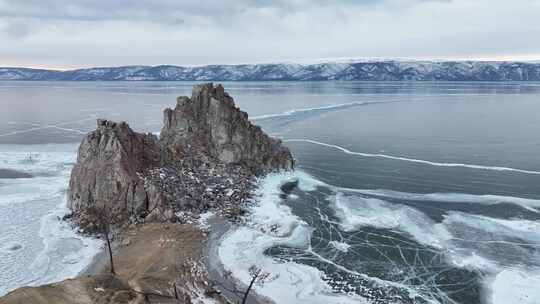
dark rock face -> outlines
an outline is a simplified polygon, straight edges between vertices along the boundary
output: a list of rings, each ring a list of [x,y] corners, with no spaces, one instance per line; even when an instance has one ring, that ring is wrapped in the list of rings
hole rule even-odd
[[[195,87],[191,98],[185,97],[178,97],[176,109],[165,109],[164,114],[164,126],[161,132],[160,140],[163,148],[165,162],[176,161],[196,149],[227,164],[237,163],[255,172],[262,170],[266,171],[274,169],[293,169],[293,159],[289,150],[283,146],[279,140],[268,136],[259,127],[252,124],[248,119],[247,113],[240,111],[235,105],[233,99],[224,89],[221,85],[206,84]]]
[[[285,194],[287,195],[291,193],[292,191],[298,187],[299,181],[298,179],[296,179],[286,182],[280,186],[280,190]]]
[[[126,123],[116,123],[98,119],[98,128],[84,139],[80,145],[77,163],[72,171],[68,195],[70,208],[79,224],[86,223],[92,227],[92,219],[88,216],[90,208],[105,208],[124,221],[177,221],[183,212],[201,212],[211,208],[219,210],[228,215],[234,216],[242,213],[241,204],[249,199],[254,176],[274,170],[293,170],[294,161],[290,152],[279,140],[269,137],[258,127],[251,124],[246,113],[239,110],[221,85],[206,84],[194,87],[192,98],[179,97],[176,109],[165,109],[165,122],[159,141],[155,135],[135,133]]]
[[[148,200],[144,186],[144,182],[140,174],[146,170],[159,164],[159,147],[157,137],[150,134],[140,134],[133,131],[125,122],[116,123],[105,120],[98,120],[98,126],[96,130],[85,137],[79,148],[77,162],[72,171],[68,192],[69,206],[74,211],[83,210],[93,206],[100,208],[106,205],[113,212],[128,216],[139,213],[147,208]]]
[[[298,179],[293,179],[295,180],[291,180],[284,183],[280,186],[280,189],[282,193],[280,194],[280,198],[285,199],[298,187],[299,181]]]

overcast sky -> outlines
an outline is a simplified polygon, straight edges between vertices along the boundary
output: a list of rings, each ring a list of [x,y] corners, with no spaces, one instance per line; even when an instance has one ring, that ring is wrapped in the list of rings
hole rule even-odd
[[[0,0],[0,66],[20,66],[58,68],[62,69],[93,66],[146,65],[170,64],[179,65],[195,65],[225,63],[248,63],[286,61],[308,61],[323,58],[373,58],[460,59],[495,59],[540,60],[540,0],[234,0]]]

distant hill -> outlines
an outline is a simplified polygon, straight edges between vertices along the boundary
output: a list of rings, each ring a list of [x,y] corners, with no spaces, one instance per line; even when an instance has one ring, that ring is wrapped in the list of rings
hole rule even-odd
[[[330,62],[310,64],[283,63],[261,64],[221,65],[212,65],[193,67],[173,66],[169,65],[153,66],[140,66],[106,67],[82,69],[63,71],[21,68],[0,68],[0,80],[82,81],[300,81],[353,80],[376,81],[540,81],[540,63],[511,62],[463,61],[448,61],[444,62],[426,61],[366,61],[364,62]]]

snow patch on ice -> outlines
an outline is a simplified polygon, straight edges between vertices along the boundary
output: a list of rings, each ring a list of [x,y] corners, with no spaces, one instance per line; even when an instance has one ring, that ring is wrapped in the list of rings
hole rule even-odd
[[[338,250],[344,252],[348,252],[348,251],[351,246],[348,244],[344,242],[332,241],[330,241],[329,244]]]
[[[538,304],[540,300],[540,272],[532,273],[514,269],[505,269],[496,275],[491,286],[492,292],[492,296],[491,298],[492,304]]]
[[[71,168],[76,159],[77,146],[73,144],[54,144],[49,145],[0,145],[0,167],[29,172],[35,176],[30,179],[4,179],[0,185],[0,204],[4,213],[0,217],[5,225],[0,228],[0,242],[11,243],[7,248],[15,249],[22,245],[21,250],[6,250],[4,245],[0,250],[0,267],[3,271],[0,277],[0,295],[21,286],[35,286],[74,277],[84,270],[101,248],[101,241],[78,235],[62,218],[67,212],[65,191],[68,185]]]
[[[356,196],[347,196],[339,192],[334,199],[334,205],[336,214],[340,220],[340,224],[343,230],[348,231],[352,231],[364,226],[368,226],[386,229],[390,229],[400,232],[404,232],[420,243],[438,248],[443,248],[446,242],[452,237],[448,231],[441,225],[434,222],[421,212],[413,208],[404,205],[394,204],[381,200],[373,198],[367,198]]]

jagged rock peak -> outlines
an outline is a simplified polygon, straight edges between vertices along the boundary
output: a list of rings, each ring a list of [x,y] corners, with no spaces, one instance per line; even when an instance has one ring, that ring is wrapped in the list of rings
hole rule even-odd
[[[283,146],[280,140],[270,137],[263,132],[260,127],[253,125],[248,118],[248,114],[236,107],[233,99],[224,89],[222,85],[215,86],[211,83],[198,85],[193,88],[192,97],[178,97],[175,109],[165,109],[164,114],[164,125],[160,137],[164,162],[173,162],[189,154],[201,152],[218,159],[222,162],[239,164],[249,169],[253,172],[261,172],[279,169],[293,169],[294,161],[289,149]]]
[[[75,211],[107,205],[114,212],[127,216],[135,214],[146,208],[147,200],[147,195],[144,188],[144,184],[139,176],[144,171],[159,164],[159,144],[156,136],[149,134],[142,134],[134,132],[127,123],[123,122],[118,123],[99,119],[97,123],[97,129],[86,136],[79,147],[77,161],[71,173],[68,195],[69,207]]]

